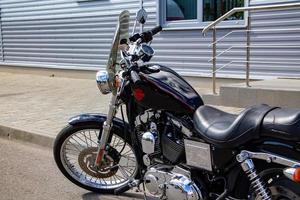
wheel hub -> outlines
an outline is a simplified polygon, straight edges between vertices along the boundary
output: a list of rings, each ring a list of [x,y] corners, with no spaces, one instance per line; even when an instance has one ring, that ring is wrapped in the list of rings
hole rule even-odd
[[[118,170],[118,168],[116,167],[112,167],[118,164],[120,159],[118,151],[113,148],[110,147],[109,149],[104,156],[102,162],[99,166],[95,166],[95,162],[97,154],[98,148],[96,147],[89,147],[81,151],[78,157],[78,162],[82,170],[89,175],[98,178],[107,178],[112,176],[116,174]]]

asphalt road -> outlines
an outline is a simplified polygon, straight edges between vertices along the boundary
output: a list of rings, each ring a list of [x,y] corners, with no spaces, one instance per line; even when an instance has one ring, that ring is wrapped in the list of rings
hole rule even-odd
[[[23,143],[16,141],[11,141],[3,139],[0,139],[0,200],[77,200],[117,200],[142,199],[142,195],[130,192],[122,196],[104,195],[96,194],[80,188],[73,184],[63,177],[57,168],[54,162],[51,149],[45,148],[31,144]]]

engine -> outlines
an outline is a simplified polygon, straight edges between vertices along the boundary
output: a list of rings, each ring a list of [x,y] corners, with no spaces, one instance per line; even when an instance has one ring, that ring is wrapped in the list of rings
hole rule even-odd
[[[202,200],[203,198],[202,193],[196,184],[191,180],[189,171],[186,170],[177,166],[173,167],[167,166],[158,165],[150,168],[146,173],[144,177],[145,183],[146,188],[149,196],[161,199],[166,199],[195,200]]]
[[[184,169],[178,166],[178,164],[185,160],[185,153],[184,148],[183,135],[187,135],[190,134],[186,128],[182,125],[180,121],[173,117],[167,116],[160,112],[147,111],[136,118],[136,129],[142,151],[144,152],[143,161],[147,168],[144,177],[144,183],[147,190],[147,194],[155,198],[166,199],[195,200],[199,200],[203,199],[202,194],[197,185],[192,180],[190,176],[190,171]],[[165,163],[163,165],[159,163]]]
[[[159,112],[147,111],[143,115],[139,115],[136,120],[136,129],[140,144],[142,149],[145,154],[143,158],[144,164],[147,166],[152,165],[157,163],[154,161],[160,160],[164,163],[177,164],[185,158],[183,136],[183,130],[188,130],[182,126],[179,121],[176,120]]]

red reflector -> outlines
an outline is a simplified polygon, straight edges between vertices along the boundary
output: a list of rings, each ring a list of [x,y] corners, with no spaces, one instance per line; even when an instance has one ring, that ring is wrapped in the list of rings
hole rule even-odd
[[[145,96],[145,94],[143,90],[139,88],[134,89],[134,92],[133,93],[135,98],[139,101],[143,100]]]
[[[293,176],[293,180],[296,182],[300,183],[300,168],[296,168]]]

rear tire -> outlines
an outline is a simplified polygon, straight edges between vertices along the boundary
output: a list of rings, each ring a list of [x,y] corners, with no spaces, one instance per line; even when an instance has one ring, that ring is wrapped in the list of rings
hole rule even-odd
[[[133,148],[131,146],[131,142],[123,136],[123,130],[120,130],[114,127],[111,129],[110,146],[107,156],[102,167],[95,169],[92,165],[95,159],[95,153],[97,145],[97,140],[102,131],[102,124],[92,123],[94,124],[89,124],[67,125],[57,136],[54,143],[53,152],[55,161],[58,167],[65,177],[78,186],[94,192],[113,194],[116,189],[121,187],[128,183],[129,178],[124,175],[124,170],[130,178],[135,178],[138,171],[138,167],[137,158]],[[117,164],[121,164],[122,172],[119,167],[108,168]],[[126,163],[127,158],[127,166],[122,167],[121,163]],[[130,163],[130,168],[128,163]]]

